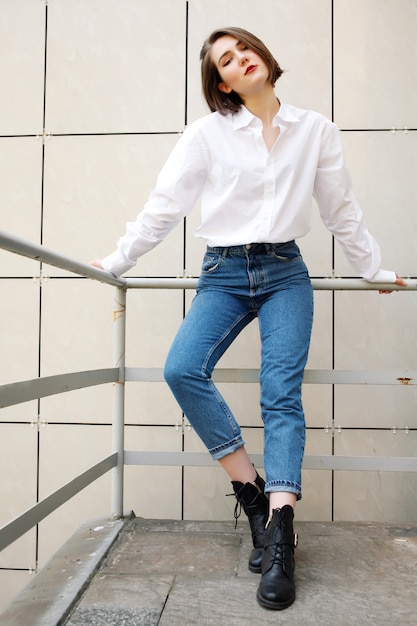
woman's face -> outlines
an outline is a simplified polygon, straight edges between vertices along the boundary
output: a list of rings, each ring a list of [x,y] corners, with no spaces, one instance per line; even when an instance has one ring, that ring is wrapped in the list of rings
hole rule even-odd
[[[262,57],[235,37],[229,35],[225,35],[215,41],[210,51],[211,59],[217,68],[222,80],[218,85],[219,89],[225,93],[235,92],[241,96],[243,100],[265,86],[265,84],[268,80],[269,71]]]

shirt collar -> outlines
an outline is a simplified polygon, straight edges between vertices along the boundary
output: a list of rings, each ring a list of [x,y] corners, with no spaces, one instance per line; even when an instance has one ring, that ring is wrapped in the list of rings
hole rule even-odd
[[[274,125],[280,124],[278,120],[280,120],[286,125],[300,121],[300,117],[296,115],[294,107],[290,105],[286,104],[281,101],[280,104],[280,108],[274,119]],[[233,126],[234,130],[249,126],[253,121],[258,119],[242,104],[238,112],[233,114]]]
[[[250,125],[256,118],[243,104],[238,111],[232,115],[233,122],[233,126],[234,130],[237,130]]]
[[[291,105],[281,102],[280,108],[277,114],[274,119],[280,119],[284,122],[289,123],[295,123],[300,121],[300,117],[296,113],[296,108]]]

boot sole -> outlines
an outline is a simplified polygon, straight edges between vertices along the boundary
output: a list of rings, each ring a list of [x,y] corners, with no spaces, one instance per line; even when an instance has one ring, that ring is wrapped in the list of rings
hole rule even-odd
[[[272,610],[282,610],[289,607],[294,603],[295,599],[295,594],[289,599],[284,602],[272,602],[263,598],[260,594],[258,589],[257,596],[257,600],[260,605],[265,608]]]
[[[255,573],[262,573],[261,567],[256,567],[249,565],[248,564],[248,568],[250,572]]]

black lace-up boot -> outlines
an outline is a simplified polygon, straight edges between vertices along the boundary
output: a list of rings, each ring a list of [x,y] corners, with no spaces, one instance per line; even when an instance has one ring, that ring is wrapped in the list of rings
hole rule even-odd
[[[240,514],[237,509],[240,504],[248,518],[252,536],[253,545],[253,549],[249,558],[248,567],[251,572],[257,573],[261,573],[261,565],[264,543],[264,538],[265,526],[268,518],[269,506],[269,501],[264,493],[265,481],[258,475],[253,483],[243,483],[236,481],[232,481],[232,485],[234,490],[237,501],[235,509],[235,519],[237,520]]]
[[[293,522],[294,514],[293,509],[290,505],[286,505],[280,509],[274,509],[265,531],[264,540],[264,551],[262,561],[262,575],[257,594],[257,599],[260,605],[265,608],[279,610],[289,607],[295,601],[294,564],[294,548],[297,543],[297,537],[293,531]]]

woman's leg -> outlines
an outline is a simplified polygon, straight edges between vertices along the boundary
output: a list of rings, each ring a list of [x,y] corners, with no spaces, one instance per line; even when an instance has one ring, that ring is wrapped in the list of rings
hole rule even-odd
[[[217,459],[230,477],[236,498],[247,515],[251,530],[253,546],[248,563],[250,571],[260,573],[264,541],[263,540],[269,507],[268,500],[264,493],[265,482],[256,472],[245,449],[239,427],[230,410],[211,380],[211,374],[216,363],[238,334],[255,317],[247,299],[228,294],[224,289],[202,289],[198,293],[175,339],[166,363],[165,377],[181,407],[195,430],[207,447],[213,458]],[[244,261],[236,259],[223,259],[222,277],[225,284],[231,284],[226,280],[228,272],[235,283],[239,278],[239,269],[245,268]],[[235,508],[235,518],[239,509]],[[245,271],[244,278],[248,279]]]
[[[287,504],[294,505],[294,498],[301,498],[301,469],[305,440],[305,423],[301,392],[304,370],[308,355],[312,324],[313,310],[313,301],[312,290],[308,277],[304,279],[300,276],[297,280],[291,279],[288,283],[287,288],[278,290],[263,303],[258,313],[262,345],[262,361],[260,375],[262,416],[264,423],[264,461],[266,476],[266,492],[270,493],[271,509]]]
[[[295,538],[293,524],[295,501],[301,497],[301,470],[305,439],[305,420],[302,406],[301,389],[305,365],[307,360],[313,316],[313,294],[306,270],[302,268],[302,260],[288,263],[288,280],[272,293],[263,303],[258,313],[262,344],[262,362],[260,375],[262,416],[264,421],[264,462],[267,482],[266,489],[270,498],[270,514],[264,536],[264,547],[261,566],[262,575],[257,594],[258,603],[267,609],[283,610],[295,601],[294,556]],[[289,272],[298,265],[300,271]]]
[[[234,476],[242,471],[240,480],[245,479],[249,471],[247,452],[240,452],[234,456],[230,456],[244,445],[239,426],[230,409],[212,380],[212,372],[217,362],[243,328],[253,319],[254,315],[241,300],[224,291],[204,289],[197,294],[174,340],[165,365],[165,378],[179,404],[196,432],[206,446],[213,459],[222,460],[226,470]]]
[[[257,477],[257,473],[246,451],[246,447],[241,447],[234,452],[227,455],[220,459],[219,462],[227,473],[232,481],[238,481],[244,483],[253,483]]]
[[[280,509],[286,505],[290,505],[294,510],[296,503],[297,499],[297,495],[293,493],[285,492],[271,492],[269,495],[269,505],[270,513],[272,513],[274,509]]]

